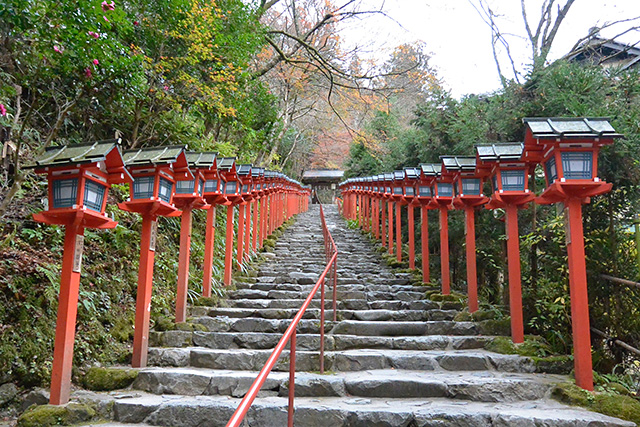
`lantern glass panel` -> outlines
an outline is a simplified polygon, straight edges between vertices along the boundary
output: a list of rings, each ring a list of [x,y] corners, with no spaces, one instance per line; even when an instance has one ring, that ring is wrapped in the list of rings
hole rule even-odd
[[[408,196],[413,196],[415,195],[415,191],[413,186],[409,186],[405,187],[405,195]]]
[[[501,171],[502,189],[504,191],[525,191],[525,170],[505,170]]]
[[[453,187],[451,183],[437,183],[438,198],[439,197],[452,197],[453,195]]]
[[[78,178],[73,178],[71,179],[62,179],[53,181],[53,208],[61,208],[72,207],[76,204],[77,196]]]
[[[419,196],[424,197],[432,197],[432,192],[431,187],[427,186],[419,186]]]
[[[243,185],[242,186],[242,193],[248,193],[249,191],[249,185],[245,185],[247,184]]]
[[[176,194],[191,194],[194,192],[195,184],[195,180],[189,180],[185,181],[177,181],[176,184]]]
[[[394,187],[394,195],[403,195],[403,191],[402,187]]]
[[[85,181],[84,200],[84,206],[94,211],[101,212],[105,194],[106,186],[93,181],[88,179]]]
[[[462,194],[467,195],[481,195],[481,180],[478,178],[462,178]]]
[[[218,188],[218,180],[214,179],[215,180],[207,180],[205,183],[204,189],[205,193],[209,193],[216,192],[218,191],[217,186]]]
[[[386,187],[386,191],[385,192],[389,194],[391,193],[391,187]]]
[[[497,174],[494,174],[491,179],[492,187],[493,192],[497,192],[499,190],[497,182]]]
[[[561,154],[563,171],[565,179],[592,179],[593,156],[593,152],[562,152]]]
[[[170,180],[160,177],[159,194],[158,196],[160,200],[170,204],[171,197],[173,190],[173,184]]]
[[[230,195],[236,194],[237,186],[237,182],[233,181],[231,182],[227,182],[225,186],[225,189],[224,194]]]
[[[545,170],[547,178],[549,184],[552,184],[558,177],[555,156],[552,156],[545,164]]]
[[[154,184],[155,176],[144,176],[135,178],[133,186],[133,199],[147,199],[153,197],[154,193]]]
[[[202,180],[198,180],[198,188],[197,192],[199,195],[203,195],[204,193],[203,182]]]

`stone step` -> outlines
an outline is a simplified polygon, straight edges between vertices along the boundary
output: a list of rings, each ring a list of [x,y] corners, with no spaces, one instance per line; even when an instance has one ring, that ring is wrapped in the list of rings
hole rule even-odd
[[[404,321],[391,322],[377,321],[366,321],[346,320],[338,322],[331,331],[331,334],[341,334],[367,336],[411,336],[434,335],[474,335],[478,333],[477,323],[471,322],[437,321],[414,322]]]
[[[506,373],[482,371],[464,375],[450,372],[431,372],[396,370],[372,370],[368,371],[321,374],[317,373],[296,373],[295,397],[351,396],[375,398],[399,398],[436,397],[485,402],[510,402],[539,399],[543,398],[554,384],[565,379],[557,376]],[[259,372],[186,368],[148,368],[140,371],[132,388],[155,394],[172,394],[193,396],[200,395],[224,395],[243,398],[258,375]],[[288,394],[289,372],[272,372],[260,390],[273,391],[284,397]]]
[[[384,300],[393,301],[397,300],[402,301],[412,301],[426,299],[424,292],[399,291],[395,292],[370,291],[337,289],[337,298],[341,300],[350,299],[358,299],[372,301],[377,301]],[[227,296],[230,300],[237,299],[307,299],[310,291],[283,290],[277,289],[263,290],[248,288],[229,292]],[[322,296],[319,289],[313,297],[318,299]]]
[[[456,310],[442,310],[438,309],[422,310],[390,310],[379,309],[375,310],[341,310],[337,313],[340,320],[366,320],[389,321],[411,321],[434,320],[452,320],[459,312]],[[236,307],[222,308],[193,307],[190,311],[191,317],[206,316],[213,317],[224,316],[232,318],[248,318],[250,317],[272,319],[291,319],[298,313],[298,309],[266,309],[242,308]],[[305,311],[302,319],[319,319],[322,311],[318,308],[310,308]],[[333,316],[332,311],[325,311],[325,320]]]
[[[423,427],[430,426],[462,426],[475,427],[498,426],[540,426],[551,427],[610,426],[631,427],[635,424],[574,407],[570,407],[550,400],[537,400],[508,403],[480,402],[468,402],[439,398],[391,399],[385,398],[301,397],[295,399],[295,409],[294,424],[299,427],[409,426]],[[205,396],[157,395],[142,393],[137,397],[114,399],[113,410],[115,420],[124,423],[136,423],[145,422],[152,425],[165,426],[198,427],[203,426],[214,427],[224,427],[240,402],[239,398],[224,396]],[[288,397],[268,396],[256,398],[245,419],[245,423],[250,426],[283,426],[287,424]]]
[[[291,323],[290,319],[273,319],[249,317],[250,318],[234,318],[223,316],[216,317],[202,316],[194,319],[193,322],[204,326],[210,332],[238,332],[242,333],[249,332],[275,332],[284,333]],[[300,333],[310,333],[319,332],[320,328],[320,320],[312,319],[303,319],[298,323],[297,330]],[[330,331],[335,324],[333,321],[325,320],[325,332]]]
[[[337,301],[337,306],[338,310],[368,310],[372,309],[395,310],[428,310],[441,308],[446,309],[459,309],[463,306],[458,303],[451,302],[440,306],[438,303],[428,300],[403,301],[399,300],[391,301],[387,300],[369,301],[361,299],[348,299]],[[259,308],[298,309],[304,304],[304,299],[232,299],[224,302],[230,307],[247,308],[261,309]],[[325,308],[331,309],[332,305],[331,295],[328,292],[325,296]],[[320,298],[314,298],[310,304],[310,308],[320,308]]]
[[[326,334],[325,339],[325,350],[375,349],[420,350],[439,350],[452,349],[459,350],[484,348],[485,344],[494,338],[489,336],[446,336],[442,335],[424,336],[402,336],[398,337],[388,336],[379,337],[375,336],[333,335]],[[150,345],[157,347],[186,347],[195,346],[216,349],[246,348],[251,349],[274,349],[282,336],[280,333],[266,333],[252,332],[238,333],[171,331],[164,332],[151,332],[150,337]],[[298,349],[307,350],[319,350],[320,337],[318,333],[312,334],[299,334],[297,336]]]
[[[504,355],[478,350],[435,350],[429,351],[374,349],[355,349],[338,351],[325,351],[325,369],[335,371],[354,371],[388,369],[398,369],[432,371],[438,370],[457,371],[481,371],[492,370],[508,372],[533,373],[537,368],[531,359],[515,355]],[[207,349],[199,347],[173,348],[151,347],[149,351],[149,366],[194,367],[198,368],[259,371],[272,353],[272,349]],[[319,371],[319,351],[296,350],[296,371]],[[289,371],[289,352],[284,350],[273,371]]]
[[[376,284],[366,284],[357,279],[352,283],[338,283],[336,287],[337,291],[361,291],[366,292],[370,291],[381,292],[397,292],[404,291],[424,293],[432,288],[416,285],[398,285]],[[307,294],[311,291],[314,285],[302,285],[294,283],[275,283],[275,277],[270,277],[273,281],[264,282],[259,280],[255,283],[249,282],[235,282],[237,290],[244,289],[252,289],[264,291],[277,290],[301,291]],[[327,280],[326,285],[326,289],[332,292],[333,288],[331,280]]]

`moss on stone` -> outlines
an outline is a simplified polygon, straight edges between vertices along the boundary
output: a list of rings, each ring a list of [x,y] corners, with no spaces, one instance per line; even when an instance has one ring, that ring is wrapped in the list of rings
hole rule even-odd
[[[33,406],[23,413],[18,419],[17,426],[22,427],[43,427],[61,425],[71,425],[88,421],[96,416],[96,412],[94,408],[88,404],[73,402],[63,406],[47,405]]]
[[[194,305],[197,306],[212,307],[216,307],[219,303],[220,299],[219,298],[215,296],[211,297],[202,297],[202,296],[195,300]]]
[[[463,311],[461,311],[455,316],[453,320],[458,322],[465,321],[470,321],[472,320],[472,316],[469,312]]]
[[[82,379],[83,386],[89,390],[98,391],[108,391],[125,388],[132,384],[137,377],[138,371],[134,369],[110,367],[92,367],[87,372]]]
[[[607,415],[634,422],[640,425],[640,401],[631,397],[611,392],[590,392],[582,389],[572,383],[567,382],[556,385],[552,392],[552,397],[560,402],[571,405],[579,406]]]
[[[157,331],[166,331],[175,330],[175,323],[170,319],[166,317],[162,316],[160,316],[155,320],[154,329]]]
[[[486,335],[510,335],[510,317],[506,317],[502,319],[496,319],[486,320],[478,323],[478,329],[481,334]]]
[[[472,318],[475,321],[481,321],[495,319],[496,315],[496,313],[492,311],[484,310],[479,310],[471,314]]]
[[[540,357],[532,356],[530,357],[536,366],[536,372],[555,374],[569,374],[573,368],[573,357],[569,355],[557,355],[555,356]]]
[[[512,338],[507,337],[499,336],[501,337],[496,337],[490,340],[485,343],[484,348],[489,351],[502,354],[517,354],[516,348],[511,339]]]
[[[133,320],[129,317],[116,317],[113,321],[113,325],[109,331],[110,335],[120,342],[126,343],[130,342],[133,338],[134,333],[133,324]]]
[[[440,308],[443,310],[461,310],[464,306],[463,302],[457,301],[444,301],[440,304]]]

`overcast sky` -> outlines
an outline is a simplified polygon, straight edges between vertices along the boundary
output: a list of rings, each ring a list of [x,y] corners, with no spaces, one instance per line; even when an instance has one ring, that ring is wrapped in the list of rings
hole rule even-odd
[[[401,43],[417,40],[424,41],[432,56],[432,63],[437,69],[440,76],[456,98],[468,93],[484,93],[499,89],[500,84],[491,50],[491,32],[468,0],[385,0],[384,8],[390,19],[374,18],[365,20],[361,30],[353,33],[349,31],[345,36],[350,41],[371,46],[372,55],[377,55]],[[578,39],[587,35],[590,27],[621,19],[640,16],[640,0],[576,0],[561,27],[550,55],[551,60],[561,57],[571,49]],[[490,0],[491,5],[501,17],[501,32],[510,34],[509,39],[512,52],[520,69],[525,69],[530,51],[526,41],[519,0]],[[526,0],[529,16],[537,21],[542,0]],[[626,43],[634,44],[640,42],[640,32],[634,31],[620,39]],[[618,33],[618,28],[602,31],[603,36],[610,37]],[[371,0],[371,4],[381,4],[377,1]]]

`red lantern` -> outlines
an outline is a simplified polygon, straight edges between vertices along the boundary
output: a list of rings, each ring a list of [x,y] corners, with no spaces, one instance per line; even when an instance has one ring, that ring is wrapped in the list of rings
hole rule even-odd
[[[124,167],[124,162],[119,147],[119,139],[100,142],[67,146],[48,147],[43,155],[36,160],[34,165],[26,168],[34,168],[36,173],[47,175],[49,185],[48,198],[48,208],[44,211],[33,215],[34,220],[48,224],[65,225],[65,238],[52,372],[50,403],[54,405],[66,404],[69,399],[79,288],[81,266],[85,228],[95,228],[106,229],[113,228],[118,224],[105,214],[106,202],[110,185],[114,183],[132,182],[132,177]]]

